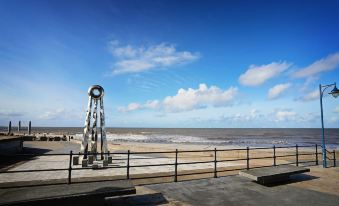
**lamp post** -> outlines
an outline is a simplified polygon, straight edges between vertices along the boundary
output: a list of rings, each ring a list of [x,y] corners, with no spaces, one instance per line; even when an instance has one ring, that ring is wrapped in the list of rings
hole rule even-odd
[[[330,87],[334,86],[333,90],[328,94],[330,94],[335,98],[337,98],[339,95],[339,91],[336,86],[336,83],[332,84],[326,85],[319,85],[320,99],[321,114],[322,132],[322,150],[323,164],[323,168],[326,168],[327,166],[326,153],[325,138],[324,129],[323,112],[323,106],[322,101],[323,95],[326,89]]]

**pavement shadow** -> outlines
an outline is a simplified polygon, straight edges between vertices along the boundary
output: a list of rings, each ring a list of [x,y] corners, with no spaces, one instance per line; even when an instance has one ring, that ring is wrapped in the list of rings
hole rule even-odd
[[[319,177],[314,176],[306,174],[294,174],[296,175],[291,175],[289,179],[287,181],[283,181],[274,183],[266,184],[263,186],[271,187],[283,185],[287,185],[288,184],[300,182],[307,181],[315,179],[318,179]]]
[[[48,149],[34,148],[30,148],[24,147],[22,152],[16,154],[10,155],[0,155],[0,171],[6,171],[10,169],[26,162],[29,161],[36,159],[39,155],[47,153],[53,150]],[[28,154],[27,156],[21,154]]]
[[[140,206],[144,205],[151,206],[155,206],[169,203],[162,193],[153,193],[151,194],[144,194],[138,195],[111,197],[105,198],[105,205],[108,206],[136,206],[136,205]]]

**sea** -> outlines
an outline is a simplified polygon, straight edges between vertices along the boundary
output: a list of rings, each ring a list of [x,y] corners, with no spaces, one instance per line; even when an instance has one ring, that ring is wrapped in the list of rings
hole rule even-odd
[[[106,128],[107,136],[107,140],[113,142],[133,142],[152,143],[185,144],[219,145],[225,146],[229,145],[234,146],[252,146],[256,147],[277,145],[275,146],[306,145],[310,145],[321,144],[322,134],[321,128],[113,128],[109,127]],[[60,134],[71,135],[78,139],[82,139],[83,127],[32,127],[32,133],[49,134]],[[325,130],[325,139],[327,148],[335,149],[339,149],[339,128],[329,128]],[[6,132],[8,128],[4,127],[0,127],[0,132]],[[15,126],[12,131],[16,131]]]

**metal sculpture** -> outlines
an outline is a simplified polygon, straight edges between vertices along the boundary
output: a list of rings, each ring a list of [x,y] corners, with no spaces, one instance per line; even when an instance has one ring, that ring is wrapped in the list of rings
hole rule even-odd
[[[94,85],[89,88],[88,93],[89,97],[85,123],[84,128],[83,139],[81,147],[81,151],[84,155],[84,159],[87,159],[87,154],[94,154],[94,159],[97,160],[97,155],[98,151],[97,149],[98,133],[97,122],[98,116],[97,112],[98,108],[98,103],[100,103],[100,121],[101,153],[101,159],[104,159],[103,153],[106,153],[108,152],[107,145],[105,123],[104,106],[103,102],[104,90],[100,85]],[[93,125],[91,129],[91,125],[92,101],[94,103],[93,114]],[[91,141],[89,145],[89,134],[91,134]],[[106,154],[105,159],[107,158],[107,154]]]

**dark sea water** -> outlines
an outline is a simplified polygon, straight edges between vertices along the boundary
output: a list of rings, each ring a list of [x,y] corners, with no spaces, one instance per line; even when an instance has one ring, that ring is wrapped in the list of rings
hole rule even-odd
[[[163,128],[106,128],[108,141],[129,142],[171,143],[178,144],[194,144],[217,145],[251,146],[258,146],[287,145],[298,145],[321,144],[321,129],[317,128],[308,129],[300,128],[249,128],[247,129],[241,128]],[[80,139],[82,136],[83,128],[79,127],[32,127],[33,133],[47,133],[73,135]],[[325,136],[327,147],[332,148],[339,148],[339,129],[325,129]],[[1,132],[7,131],[7,127],[0,127]],[[16,127],[12,129],[15,131]]]

